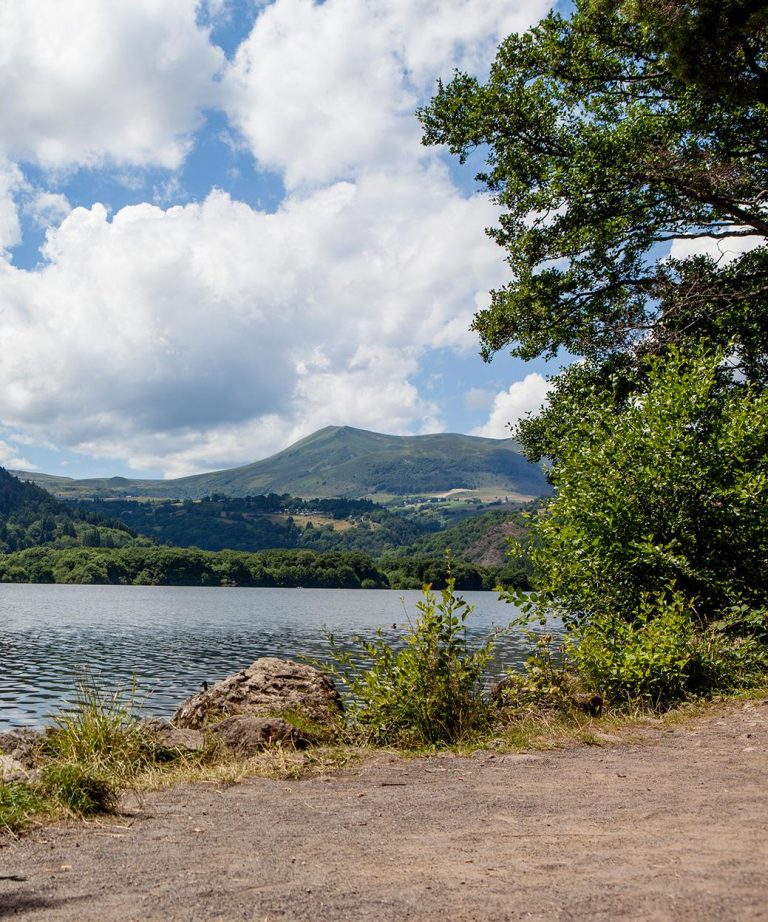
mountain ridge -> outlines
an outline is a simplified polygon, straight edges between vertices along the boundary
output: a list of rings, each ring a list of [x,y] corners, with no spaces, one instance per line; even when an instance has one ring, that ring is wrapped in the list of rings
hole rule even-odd
[[[326,426],[264,459],[232,468],[165,480],[135,479],[119,477],[77,479],[35,472],[13,471],[16,476],[39,485],[63,498],[139,498],[198,499],[215,493],[232,496],[283,493],[305,498],[428,495],[458,491],[526,501],[550,491],[541,468],[526,460],[513,439],[491,439],[454,433],[440,433],[411,436],[395,436],[347,426]]]

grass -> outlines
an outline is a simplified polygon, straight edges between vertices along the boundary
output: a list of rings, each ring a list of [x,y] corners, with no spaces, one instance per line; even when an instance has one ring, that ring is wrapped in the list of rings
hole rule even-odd
[[[0,783],[0,832],[14,833],[25,828],[42,819],[55,813],[55,806],[42,794],[26,783],[13,782],[9,783]]]
[[[300,714],[283,715],[306,731],[315,730],[319,744],[301,752],[278,746],[246,759],[214,743],[197,753],[171,753],[158,749],[135,716],[135,686],[126,691],[106,692],[85,679],[81,684],[72,706],[57,716],[46,738],[44,760],[36,781],[0,783],[0,833],[14,834],[32,825],[69,817],[84,817],[118,811],[121,793],[129,789],[139,793],[183,783],[206,783],[224,787],[255,777],[289,780],[329,774],[357,764],[377,750],[375,746],[341,743],[338,728],[323,737],[316,725],[304,725]],[[439,751],[467,755],[479,749],[503,752],[550,750],[578,745],[595,746],[636,743],[645,729],[671,729],[698,717],[722,713],[723,708],[735,702],[766,698],[767,685],[731,695],[689,701],[661,714],[644,709],[607,711],[597,718],[575,711],[542,711],[497,721],[489,730],[466,737],[451,745],[431,746],[405,750],[388,748],[405,758],[424,757]]]
[[[46,754],[56,763],[80,765],[117,783],[130,779],[153,761],[156,754],[152,738],[136,717],[136,681],[127,689],[107,690],[91,680],[86,672],[77,685],[73,704],[53,717],[53,726],[46,736],[45,745]]]

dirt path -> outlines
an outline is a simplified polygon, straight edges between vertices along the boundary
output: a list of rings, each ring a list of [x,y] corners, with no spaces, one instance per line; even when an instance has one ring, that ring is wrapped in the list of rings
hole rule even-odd
[[[563,751],[506,756],[478,753],[467,759],[448,757],[405,761],[383,755],[353,773],[299,782],[252,781],[220,791],[210,786],[180,788],[148,796],[139,812],[110,826],[49,828],[0,848],[0,916],[52,920],[378,920],[697,920],[768,920],[768,702],[738,706],[669,731],[646,731],[640,743],[608,742],[599,748],[582,746]]]

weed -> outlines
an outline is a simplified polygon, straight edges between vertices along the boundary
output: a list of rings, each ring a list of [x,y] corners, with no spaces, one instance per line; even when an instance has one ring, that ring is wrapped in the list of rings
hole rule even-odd
[[[53,726],[46,736],[45,748],[51,759],[65,764],[85,766],[99,774],[107,775],[118,781],[126,781],[154,760],[154,745],[150,735],[139,721],[135,713],[136,681],[127,689],[108,690],[101,687],[85,673],[79,683],[71,706],[53,716]]]
[[[352,694],[347,716],[352,726],[359,728],[367,739],[378,745],[395,744],[408,747],[454,743],[488,722],[490,709],[482,694],[484,671],[492,656],[493,638],[473,651],[467,639],[466,620],[473,609],[464,599],[454,594],[454,579],[450,579],[438,597],[426,586],[423,600],[417,603],[418,617],[405,633],[405,647],[397,652],[381,630],[374,641],[359,640],[357,653],[341,650],[329,635],[331,666],[329,671],[346,684]]]
[[[118,796],[117,788],[110,778],[90,767],[75,763],[51,762],[43,769],[41,785],[43,790],[72,813],[78,816],[85,816],[97,813],[115,812],[117,806]]]

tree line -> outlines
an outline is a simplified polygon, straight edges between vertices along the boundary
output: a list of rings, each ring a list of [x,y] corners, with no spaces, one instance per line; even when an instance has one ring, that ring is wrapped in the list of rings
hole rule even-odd
[[[251,553],[227,550],[215,552],[198,549],[160,546],[128,546],[114,549],[81,547],[66,549],[36,547],[0,556],[0,582],[177,586],[275,587],[393,589],[419,589],[427,583],[441,589],[452,575],[461,590],[493,589],[505,575],[499,569],[489,569],[459,561],[451,562],[444,557],[389,557],[378,560],[358,552],[317,552],[306,550],[274,550]],[[515,584],[525,587],[524,578]]]

